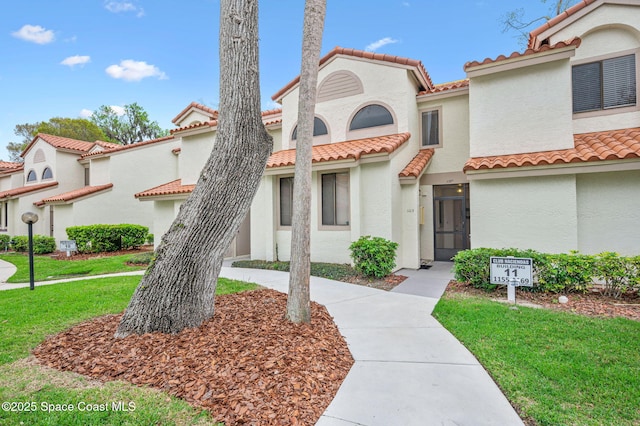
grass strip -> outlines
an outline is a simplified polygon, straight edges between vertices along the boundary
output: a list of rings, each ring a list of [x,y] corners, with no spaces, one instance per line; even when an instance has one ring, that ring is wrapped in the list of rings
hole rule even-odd
[[[447,295],[440,300],[434,311],[434,316],[474,354],[492,376],[523,418],[532,420],[539,425],[601,425],[605,424],[628,425],[640,425],[640,322],[620,318],[612,319],[596,318],[549,310],[520,307],[515,310],[504,304],[475,297]]]

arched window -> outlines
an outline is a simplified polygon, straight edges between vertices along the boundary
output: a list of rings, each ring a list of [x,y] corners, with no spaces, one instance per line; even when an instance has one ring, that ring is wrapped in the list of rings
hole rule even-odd
[[[53,178],[53,174],[51,169],[48,167],[46,167],[43,171],[42,175],[42,179],[51,179]]]
[[[328,130],[326,125],[320,118],[316,117],[314,118],[314,122],[313,137],[317,136],[324,135],[328,134]],[[293,131],[292,136],[292,140],[296,140],[297,138],[297,126],[298,128],[297,124]]]
[[[384,106],[373,104],[364,107],[355,114],[350,124],[349,130],[354,130],[380,126],[392,124],[394,123],[391,113]]]
[[[35,171],[34,170],[30,170],[27,176],[27,182],[33,182],[37,181],[37,176]]]

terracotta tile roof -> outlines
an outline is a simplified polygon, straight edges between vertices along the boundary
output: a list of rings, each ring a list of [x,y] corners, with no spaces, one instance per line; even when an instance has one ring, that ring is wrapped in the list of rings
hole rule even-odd
[[[24,163],[0,161],[0,172],[11,171],[15,171],[20,170],[24,168]]]
[[[33,204],[40,206],[49,203],[63,202],[67,202],[111,188],[114,187],[112,183],[96,186],[86,186],[82,188],[74,190],[61,194],[43,199]]]
[[[343,160],[348,159],[358,160],[364,155],[383,153],[391,153],[410,139],[410,132],[405,133],[361,139],[337,143],[312,146],[312,151],[313,163]],[[267,161],[267,168],[274,168],[294,165],[295,161],[296,149],[290,149],[273,153]]]
[[[282,119],[277,119],[275,120],[264,122],[264,125],[267,126],[275,125],[280,124],[282,123]]]
[[[181,147],[177,147],[177,148],[172,149],[172,153],[177,154],[179,154],[181,151]]]
[[[78,153],[82,153],[90,151],[95,145],[95,143],[57,136],[41,133],[39,133],[26,147],[21,154],[23,158],[25,155],[39,138],[56,148],[60,149],[64,149],[77,152]]]
[[[140,147],[162,142],[174,139],[173,135],[163,137],[159,138],[127,145],[122,145],[114,144],[114,148],[103,149],[105,150],[91,152],[81,155],[81,159],[94,156],[104,155],[127,150]]]
[[[117,148],[121,147],[122,145],[120,144],[97,140],[96,142],[95,140],[95,144],[100,146],[106,149]]]
[[[196,123],[178,128],[174,129],[171,129],[170,132],[172,135],[178,132],[182,132],[182,131],[194,129],[202,127],[215,127],[219,124],[217,120],[212,120],[214,121],[209,121],[198,123]]]
[[[429,149],[421,149],[418,153],[407,165],[399,174],[399,178],[418,178],[423,172],[426,168],[434,154],[435,150],[431,148]]]
[[[529,48],[523,52],[513,52],[510,56],[501,55],[494,59],[488,58],[484,59],[482,62],[476,61],[471,61],[466,63],[463,68],[466,72],[469,68],[503,61],[507,60],[531,55],[551,50],[563,48],[570,46],[580,47],[581,39],[577,37],[571,39],[566,41],[561,41],[551,46],[549,45],[543,45],[534,49],[535,48]]]
[[[156,196],[174,195],[181,194],[187,194],[193,191],[195,184],[187,185],[182,185],[180,178],[171,182],[164,184],[158,186],[138,193],[134,195],[136,198],[140,198]]]
[[[569,8],[557,16],[530,32],[529,37],[528,48],[537,48],[541,46],[544,40],[539,40],[538,37],[540,34],[556,25],[570,16],[576,13],[584,8],[589,5],[597,1],[598,0],[581,0],[580,2],[573,6]]]
[[[56,186],[58,185],[58,182],[48,182],[48,183],[33,185],[25,186],[4,191],[0,192],[0,199],[6,198],[10,198],[32,192]]]
[[[627,129],[580,134],[574,135],[575,147],[570,149],[529,153],[473,158],[467,161],[464,167],[463,171],[549,165],[631,159],[640,159],[640,127]]]
[[[392,55],[339,47],[336,47],[319,60],[320,67],[335,56],[339,55],[343,55],[366,59],[388,62],[407,66],[415,68],[418,79],[423,87],[422,90],[427,90],[433,87],[433,83],[430,77],[421,61]],[[274,101],[279,99],[287,92],[299,83],[299,75],[271,97]]]
[[[418,93],[418,96],[432,94],[437,93],[469,87],[469,79],[459,80],[440,84],[434,85],[432,89],[422,91]]]
[[[263,117],[269,116],[272,115],[277,115],[282,114],[282,109],[278,108],[279,109],[274,109],[263,111],[261,113]]]
[[[172,123],[177,123],[187,112],[193,108],[198,109],[208,114],[211,120],[217,119],[218,115],[218,111],[211,108],[202,104],[195,102],[191,102],[188,106],[181,111],[173,120],[172,118]]]

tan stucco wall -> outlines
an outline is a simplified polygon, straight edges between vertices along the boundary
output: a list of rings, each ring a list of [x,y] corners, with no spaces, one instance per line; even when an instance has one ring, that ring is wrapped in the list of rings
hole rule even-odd
[[[600,173],[577,176],[578,226],[578,247],[581,252],[593,254],[605,251],[614,251],[624,255],[640,255],[640,189],[640,171],[627,171],[623,172]]]
[[[476,157],[573,148],[571,82],[571,70],[568,58],[548,63],[472,78],[470,85],[470,157]]]
[[[210,155],[215,142],[215,132],[211,131],[189,136],[184,136],[182,140],[182,146],[179,158],[179,170],[180,176],[183,185],[191,184],[195,184],[199,177],[203,167]]]
[[[578,248],[576,197],[576,175],[563,175],[561,176],[542,176],[536,177],[487,180],[475,180],[470,182],[471,228],[471,248],[484,247],[502,248],[507,247],[527,248],[549,252],[566,252]]]

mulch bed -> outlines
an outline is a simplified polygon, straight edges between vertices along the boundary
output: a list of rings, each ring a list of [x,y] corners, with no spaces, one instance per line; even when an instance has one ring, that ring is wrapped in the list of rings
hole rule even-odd
[[[280,425],[314,424],[330,403],[353,363],[351,355],[332,318],[323,306],[312,302],[312,323],[299,325],[290,323],[284,318],[287,295],[271,290],[257,290],[216,297],[216,311],[214,317],[198,328],[189,329],[175,335],[153,333],[116,340],[113,336],[122,315],[107,315],[78,325],[60,334],[49,338],[34,350],[34,354],[44,365],[65,371],[72,371],[103,381],[122,380],[141,385],[150,385],[183,399],[193,405],[209,410],[215,419],[229,425],[249,424]]]
[[[67,256],[65,251],[57,251],[53,253],[49,256],[53,259],[60,260],[81,260],[92,259],[122,255],[126,255],[128,254],[133,255],[153,251],[154,249],[152,245],[146,245],[135,249],[122,250],[110,252],[90,253],[86,253],[72,252],[71,256]]]
[[[373,288],[379,289],[387,291],[391,290],[404,281],[408,277],[401,275],[391,274],[383,278],[377,279],[361,276],[360,275],[352,277],[345,279],[345,281],[350,283],[368,287]]]
[[[577,293],[565,294],[569,301],[565,304],[559,303],[558,299],[560,295],[551,293],[537,293],[525,291],[518,289],[516,293],[516,303],[527,302],[544,308],[565,311],[583,315],[603,317],[623,317],[633,320],[640,321],[640,295],[636,292],[628,292],[617,299],[603,294],[597,289],[585,294]],[[491,292],[474,288],[468,284],[451,281],[448,286],[446,291],[452,293],[460,293],[469,294],[481,297],[507,301],[507,290],[505,285]]]

